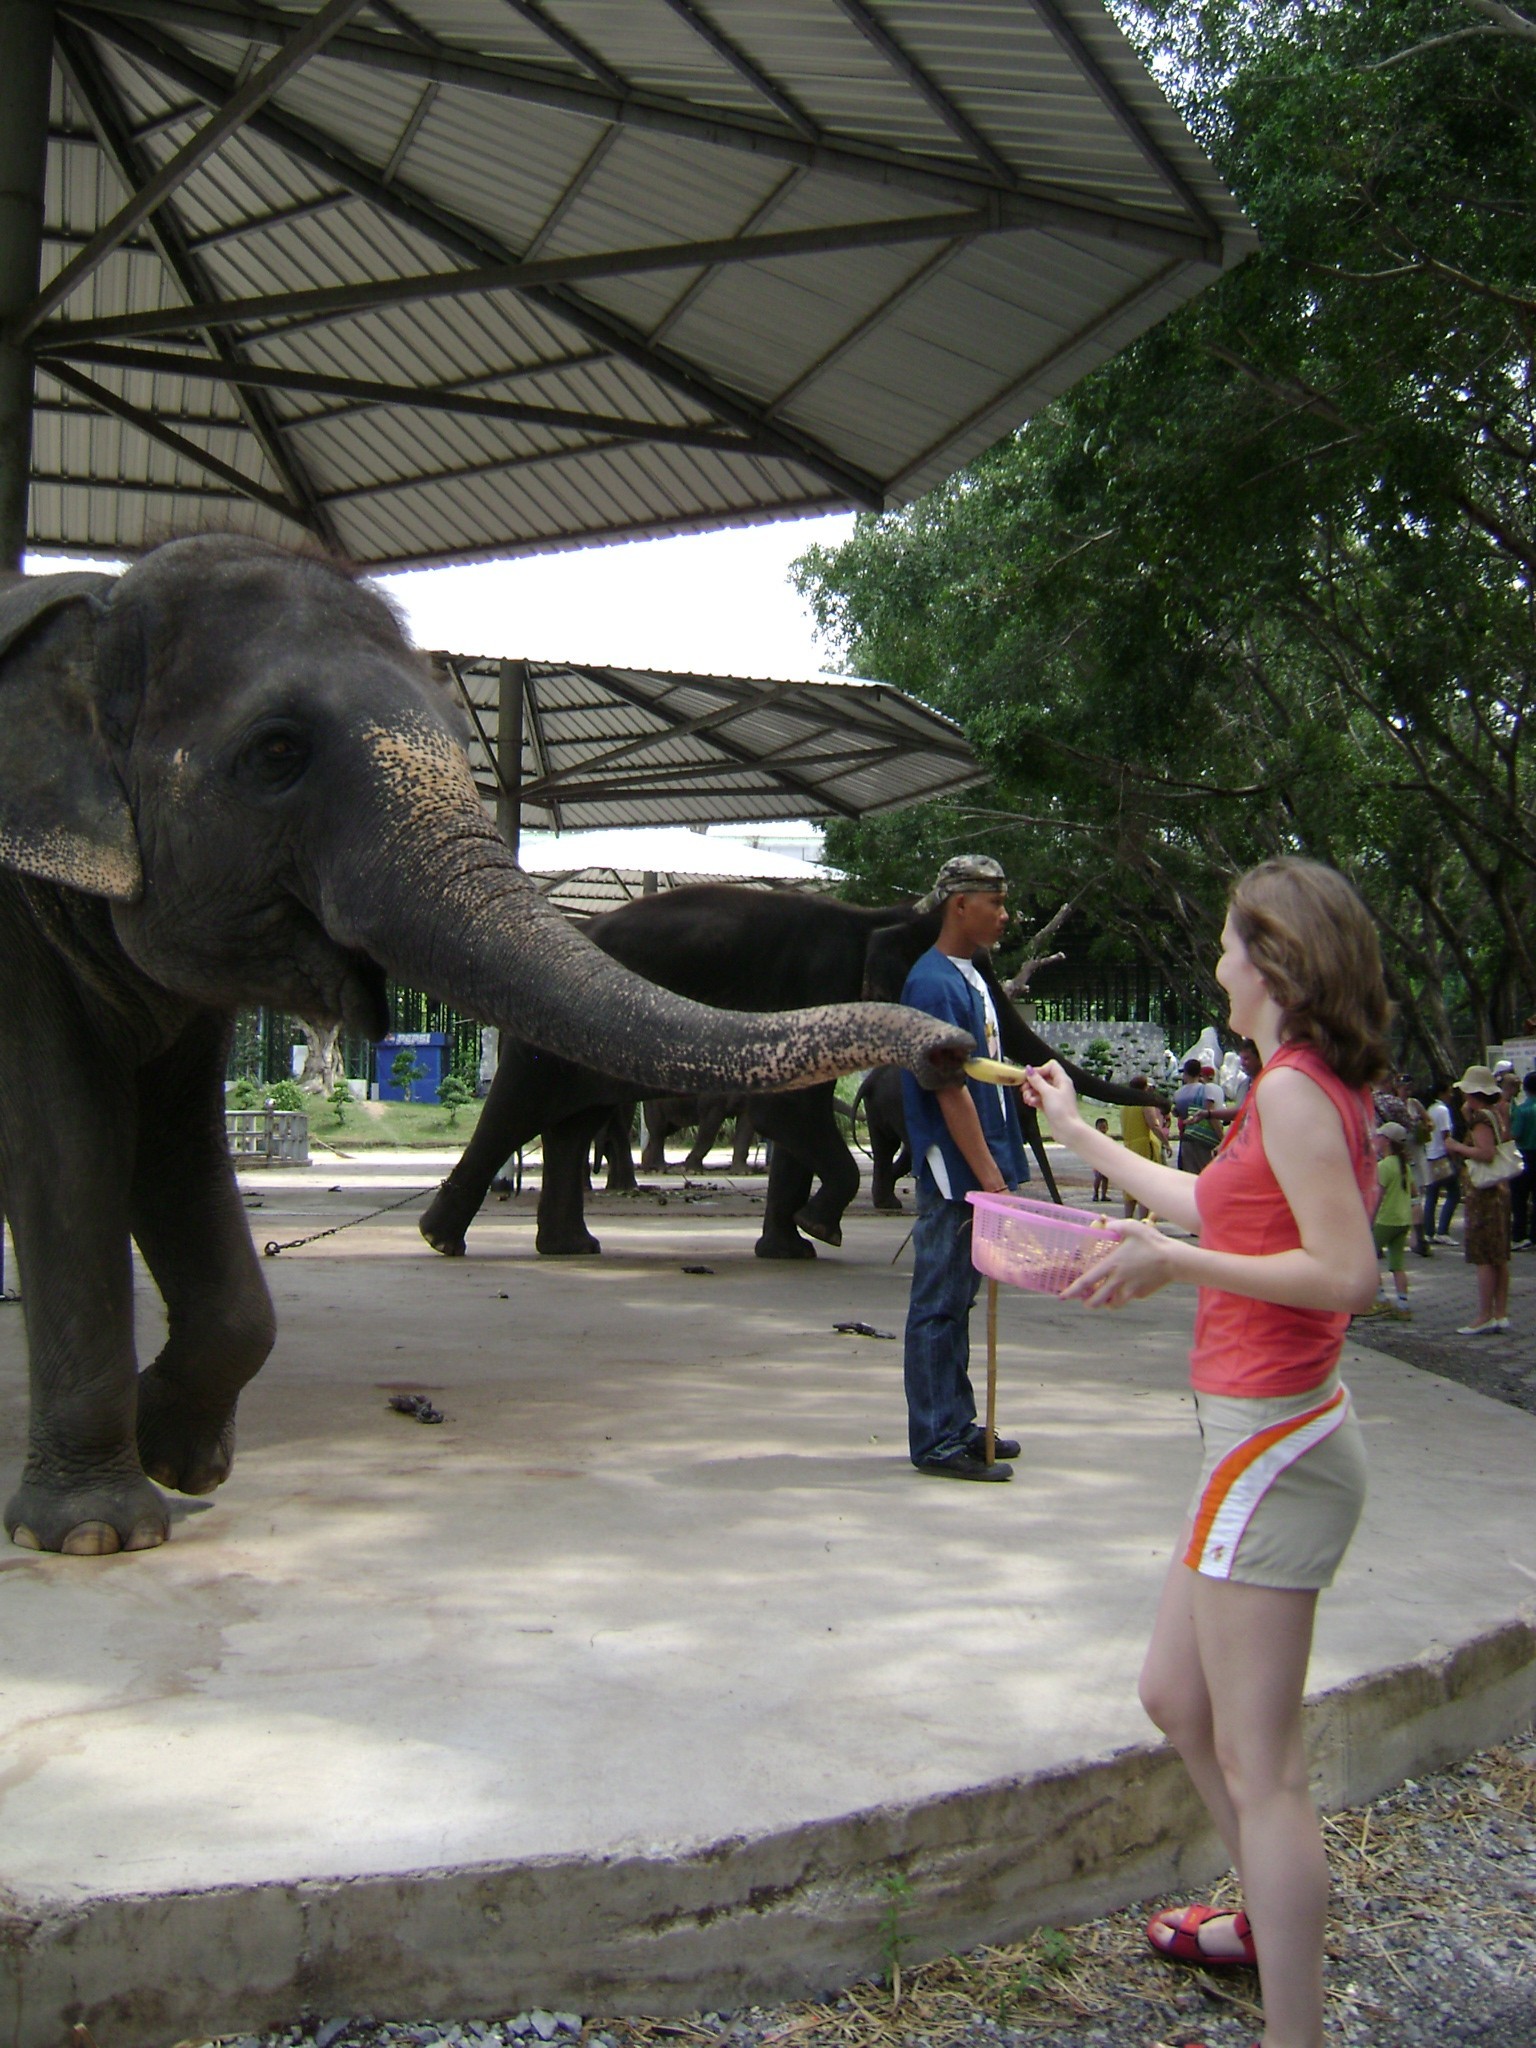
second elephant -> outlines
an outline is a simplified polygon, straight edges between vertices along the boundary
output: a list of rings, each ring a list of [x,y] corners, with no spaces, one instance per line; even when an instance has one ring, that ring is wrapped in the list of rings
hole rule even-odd
[[[820,896],[705,883],[641,899],[590,922],[586,935],[615,959],[679,995],[747,1010],[769,1011],[825,1002],[897,996],[912,964],[937,938],[942,916],[901,905],[867,909]],[[543,1182],[538,1213],[537,1247],[547,1257],[592,1253],[601,1248],[584,1221],[585,1160],[590,1139],[615,1106],[652,1093],[510,1038],[475,1134],[421,1220],[422,1234],[438,1252],[457,1257],[502,1159],[541,1132],[544,1140]],[[832,1083],[789,1094],[753,1094],[755,1128],[773,1146],[759,1258],[803,1259],[815,1256],[812,1238],[839,1245],[842,1215],[858,1191],[860,1173],[839,1127]],[[1057,1055],[1024,1021],[982,955],[976,963],[992,985],[1006,1059],[1038,1065]],[[1133,1102],[1143,1098],[1064,1063],[1081,1091],[1102,1100]],[[1032,1117],[1025,1122],[1054,1195]]]

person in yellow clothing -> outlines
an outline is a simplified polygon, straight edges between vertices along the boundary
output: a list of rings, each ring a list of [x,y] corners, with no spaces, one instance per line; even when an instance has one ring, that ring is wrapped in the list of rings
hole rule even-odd
[[[1380,1281],[1380,1296],[1371,1313],[1410,1317],[1406,1260],[1408,1239],[1412,1224],[1413,1188],[1408,1161],[1411,1133],[1401,1124],[1391,1121],[1381,1124],[1374,1133],[1378,1155],[1377,1175],[1382,1194],[1373,1222],[1373,1234],[1378,1254],[1384,1258],[1394,1286],[1394,1296],[1388,1296],[1385,1274]]]
[[[1121,1137],[1126,1149],[1137,1156],[1159,1163],[1163,1162],[1168,1141],[1168,1125],[1163,1111],[1156,1101],[1149,1099],[1145,1104],[1123,1106],[1121,1110]],[[1124,1206],[1126,1216],[1147,1215],[1148,1211],[1126,1194]],[[1131,1088],[1147,1089],[1150,1084],[1145,1076],[1135,1076],[1130,1083]]]

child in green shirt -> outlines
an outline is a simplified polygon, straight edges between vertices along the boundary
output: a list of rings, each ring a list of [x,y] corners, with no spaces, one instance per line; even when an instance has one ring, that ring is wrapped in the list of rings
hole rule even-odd
[[[1408,1299],[1407,1245],[1412,1223],[1412,1188],[1408,1158],[1411,1135],[1399,1122],[1385,1122],[1374,1132],[1378,1161],[1377,1173],[1381,1194],[1372,1228],[1378,1253],[1383,1256],[1394,1283],[1395,1295],[1389,1295],[1384,1274],[1374,1313],[1406,1318],[1412,1314]]]

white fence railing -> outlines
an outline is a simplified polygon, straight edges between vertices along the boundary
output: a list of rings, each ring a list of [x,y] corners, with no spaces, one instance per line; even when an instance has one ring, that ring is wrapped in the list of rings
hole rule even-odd
[[[301,1112],[281,1111],[269,1107],[252,1110],[225,1110],[227,1148],[237,1164],[257,1165],[306,1164],[310,1162],[308,1116]]]

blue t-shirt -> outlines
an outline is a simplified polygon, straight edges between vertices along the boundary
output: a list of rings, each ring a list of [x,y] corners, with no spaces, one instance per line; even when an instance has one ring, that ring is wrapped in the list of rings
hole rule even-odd
[[[901,991],[901,1002],[971,1032],[979,1050],[987,1046],[985,1003],[952,957],[933,946],[913,966]],[[915,1176],[933,1192],[946,1193],[936,1181],[927,1155],[937,1144],[949,1176],[948,1198],[959,1200],[980,1185],[949,1132],[935,1092],[923,1089],[910,1073],[902,1073],[904,1107]],[[1029,1179],[1016,1091],[969,1080],[965,1084],[977,1109],[984,1138],[1008,1186],[1016,1185]]]

